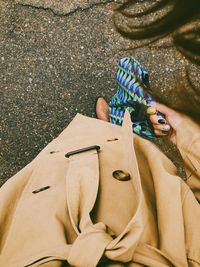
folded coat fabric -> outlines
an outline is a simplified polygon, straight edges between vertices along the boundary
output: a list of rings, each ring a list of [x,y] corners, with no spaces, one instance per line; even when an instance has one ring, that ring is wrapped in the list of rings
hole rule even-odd
[[[200,207],[198,201],[200,197],[199,179],[200,175],[200,128],[193,121],[185,119],[177,131],[178,145],[186,163],[189,178],[187,182],[194,192],[177,176],[175,167],[167,157],[154,145],[148,141],[132,134],[132,126],[127,112],[122,127],[98,120],[86,117],[78,114],[68,127],[56,138],[27,166],[4,184],[0,190],[0,267],[49,266],[61,266],[61,262],[65,262],[70,266],[84,267],[105,266],[134,266],[165,267],[169,266],[184,267],[193,267],[200,266]],[[92,149],[66,158],[64,154],[81,148],[90,147],[95,145],[101,146],[99,151]],[[130,179],[116,179],[114,171],[126,173]],[[184,127],[184,134],[180,131]]]

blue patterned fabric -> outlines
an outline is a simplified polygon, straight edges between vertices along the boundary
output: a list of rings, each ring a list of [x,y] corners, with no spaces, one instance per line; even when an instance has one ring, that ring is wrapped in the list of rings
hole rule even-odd
[[[151,139],[156,137],[153,131],[152,125],[147,115],[146,111],[148,107],[152,105],[152,102],[156,103],[155,102],[147,91],[149,87],[149,78],[147,70],[143,67],[141,65],[135,58],[131,56],[127,56],[119,60],[118,67],[116,75],[116,84],[117,90],[115,94],[112,98],[109,105],[110,121],[112,124],[122,125],[124,114],[127,108],[131,116],[132,124],[133,128],[133,132],[145,138],[149,138]]]

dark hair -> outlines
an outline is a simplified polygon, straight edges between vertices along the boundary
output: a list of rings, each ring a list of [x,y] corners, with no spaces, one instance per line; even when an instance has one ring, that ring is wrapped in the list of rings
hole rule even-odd
[[[145,1],[129,0],[115,9],[114,16],[114,23],[118,32],[127,38],[134,39],[146,39],[159,38],[169,33],[173,33],[173,41],[179,51],[196,64],[200,64],[200,21],[199,23],[200,15],[200,0],[160,0],[159,2],[155,1]],[[141,18],[144,17],[145,24],[141,22],[141,25],[133,25],[130,21],[137,18]],[[151,17],[157,13],[155,12],[163,12],[158,18],[156,15],[153,21],[148,21],[148,15],[152,15]],[[133,11],[137,4],[144,5],[143,11]],[[188,23],[189,27],[181,27],[186,25]]]

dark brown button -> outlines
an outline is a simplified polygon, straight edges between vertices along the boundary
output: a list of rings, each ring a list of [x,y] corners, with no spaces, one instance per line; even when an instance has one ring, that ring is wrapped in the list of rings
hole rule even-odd
[[[112,173],[112,174],[115,179],[122,181],[127,181],[131,179],[131,178],[130,174],[121,170],[117,170]]]

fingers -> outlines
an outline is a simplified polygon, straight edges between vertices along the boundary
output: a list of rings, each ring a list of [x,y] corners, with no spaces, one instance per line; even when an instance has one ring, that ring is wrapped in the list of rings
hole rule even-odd
[[[153,124],[155,130],[165,131],[163,132],[168,131],[170,130],[170,126],[167,124],[162,125],[158,124]]]
[[[156,136],[168,136],[170,132],[170,130],[164,130],[156,129],[154,126],[154,132]]]
[[[173,112],[174,114],[174,110],[162,104],[155,103],[157,104],[153,105],[153,108],[157,109],[155,110],[158,111],[166,115],[166,117],[172,114]]]
[[[171,129],[170,125],[166,123],[165,124],[161,124],[155,123],[152,122],[152,124],[154,129],[154,133],[158,136],[164,136],[168,135]],[[149,119],[152,121],[151,118]]]
[[[166,124],[166,119],[165,119],[160,116],[157,116],[156,114],[154,115],[150,115],[150,119],[153,125],[154,124]]]
[[[154,128],[155,135],[160,136],[169,135],[170,140],[175,144],[176,144],[176,132],[177,128],[181,123],[186,116],[187,118],[187,116],[168,107],[162,104],[160,104],[153,102],[155,103],[150,103],[152,104],[151,109],[149,114],[147,109],[147,112]],[[166,116],[165,117],[164,121],[163,122],[163,118],[159,118],[159,116],[157,116],[158,111]],[[170,130],[167,130],[167,131],[161,127],[163,125],[168,125],[170,128]]]
[[[161,136],[159,137],[163,136],[167,136],[169,133],[169,131],[163,131],[155,129],[154,132],[156,136]]]
[[[153,126],[155,135],[160,136],[165,136],[169,134],[171,128],[169,124],[168,125],[166,119],[157,114],[157,105],[155,106],[151,107],[147,109],[147,113],[149,114],[150,121],[151,121]],[[165,109],[162,109],[162,113],[164,113],[163,110]],[[158,105],[159,107],[160,105],[160,104]],[[158,110],[161,111],[161,109]]]
[[[149,108],[148,106],[147,113],[147,114],[152,115],[156,114],[157,111],[155,107],[151,106]]]
[[[185,115],[174,110],[162,104],[155,104],[153,107],[158,111],[164,114],[165,114],[166,117],[168,122],[169,122],[170,126],[175,130],[182,121],[186,116]]]

